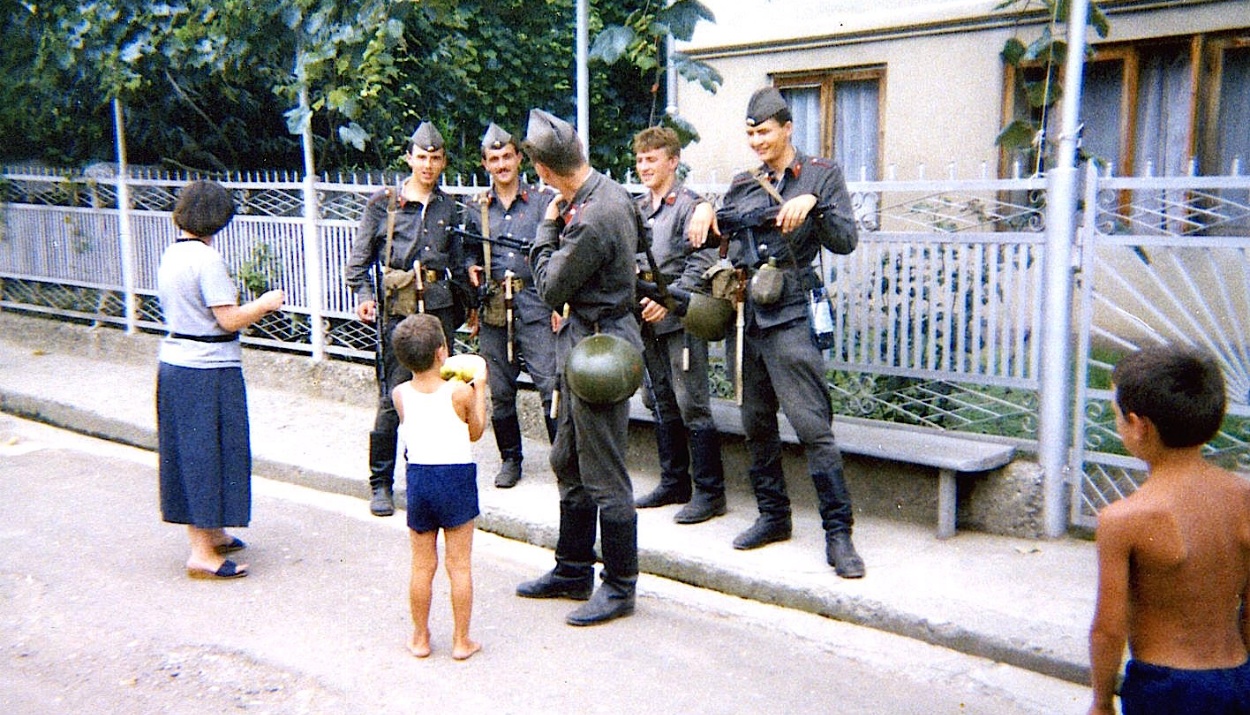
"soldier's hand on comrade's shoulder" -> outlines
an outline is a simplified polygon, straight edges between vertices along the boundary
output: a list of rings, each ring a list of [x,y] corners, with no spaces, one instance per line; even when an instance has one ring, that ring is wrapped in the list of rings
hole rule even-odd
[[[818,199],[814,194],[803,194],[787,201],[782,205],[777,217],[776,224],[780,229],[782,233],[790,233],[803,224],[811,210],[816,206]]]
[[[711,203],[704,201],[696,206],[687,224],[687,239],[693,248],[699,248],[703,246],[710,231],[714,230],[716,223],[716,213]]]

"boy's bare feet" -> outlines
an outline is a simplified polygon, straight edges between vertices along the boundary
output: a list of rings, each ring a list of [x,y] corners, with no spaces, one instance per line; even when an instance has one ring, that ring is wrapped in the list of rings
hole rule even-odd
[[[460,661],[466,660],[482,649],[482,645],[478,642],[466,639],[465,643],[454,645],[452,655],[453,659]]]
[[[429,634],[419,635],[415,632],[407,647],[410,653],[417,658],[427,658],[431,653]]]

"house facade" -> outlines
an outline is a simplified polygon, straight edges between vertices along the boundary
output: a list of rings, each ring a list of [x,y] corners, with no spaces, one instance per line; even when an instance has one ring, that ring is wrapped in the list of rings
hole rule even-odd
[[[678,83],[677,109],[702,135],[683,154],[695,182],[722,182],[757,161],[745,143],[742,120],[750,93],[763,85],[777,85],[792,103],[796,144],[806,152],[837,158],[851,181],[931,176],[1004,177],[1037,173],[1036,153],[1007,153],[994,144],[997,136],[1014,118],[1044,119],[1025,99],[1022,80],[1038,81],[1041,66],[1015,69],[999,53],[1012,36],[1029,46],[1052,22],[1035,1],[1027,14],[1014,7],[996,11],[999,0],[891,0],[827,2],[816,0],[703,0],[716,15],[716,23],[705,23],[680,50],[715,67],[725,81],[713,96],[694,84]],[[1107,38],[1086,32],[1093,56],[1086,66],[1081,116],[1083,152],[1101,159],[1118,175],[1224,174],[1250,171],[1250,3],[1245,0],[1104,0],[1098,3],[1111,25]],[[1048,117],[1050,132],[1059,132],[1058,111]]]

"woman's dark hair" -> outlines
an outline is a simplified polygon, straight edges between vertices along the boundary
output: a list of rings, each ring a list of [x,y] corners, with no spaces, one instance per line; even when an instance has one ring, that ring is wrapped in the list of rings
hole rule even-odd
[[[228,225],[236,212],[232,196],[229,191],[219,184],[211,181],[197,181],[189,184],[180,191],[173,213],[173,220],[178,228],[194,236],[202,238],[214,235]]]

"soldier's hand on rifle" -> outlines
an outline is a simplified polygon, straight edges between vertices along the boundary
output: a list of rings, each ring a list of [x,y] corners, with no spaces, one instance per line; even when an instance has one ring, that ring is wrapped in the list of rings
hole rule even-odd
[[[716,213],[710,202],[705,201],[698,204],[691,216],[687,228],[687,239],[694,248],[703,247],[710,230],[719,236],[719,232],[716,228]]]
[[[358,319],[366,323],[372,323],[376,321],[377,307],[377,303],[373,300],[367,300],[361,302],[356,306],[355,313]]]
[[[482,277],[485,271],[482,266],[473,265],[468,268],[468,276],[470,284],[473,288],[479,288],[482,284]]]
[[[661,304],[647,297],[643,297],[639,303],[642,309],[641,316],[644,321],[650,323],[655,323],[664,319],[668,314],[668,310]]]
[[[814,194],[804,194],[786,201],[781,207],[776,220],[776,224],[780,229],[782,233],[789,233],[798,228],[806,219],[810,211],[816,206],[818,199]]]

